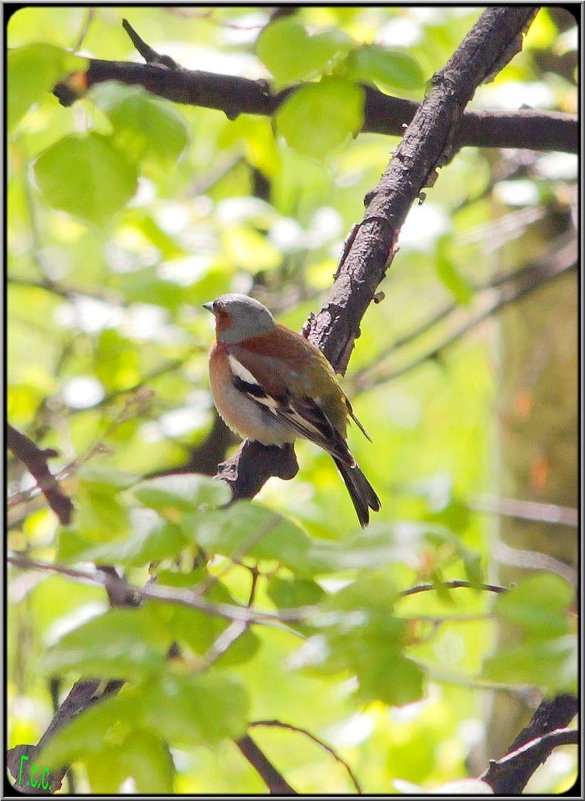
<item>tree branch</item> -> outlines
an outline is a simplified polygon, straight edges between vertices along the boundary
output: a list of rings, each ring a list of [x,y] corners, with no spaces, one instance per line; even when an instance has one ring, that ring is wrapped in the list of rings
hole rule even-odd
[[[362,390],[393,380],[426,362],[440,358],[446,349],[461,339],[474,328],[497,313],[506,306],[517,302],[529,294],[577,267],[575,241],[550,255],[552,263],[547,263],[547,257],[526,269],[507,277],[506,283],[502,284],[494,298],[487,303],[483,309],[470,317],[444,336],[439,343],[399,367],[392,367],[387,364],[388,357],[404,344],[409,344],[418,334],[427,330],[460,308],[459,303],[440,310],[438,314],[413,333],[392,344],[385,353],[378,355],[375,362],[365,366],[353,375],[351,381],[356,390]],[[488,291],[495,289],[495,283]]]
[[[248,627],[251,622],[258,623],[265,614],[276,622],[277,618],[269,613],[254,614],[254,610],[227,604],[211,604],[193,592],[179,590],[179,598],[173,588],[163,588],[151,583],[142,588],[133,587],[112,568],[104,568],[92,573],[62,566],[9,556],[7,561],[17,567],[52,571],[77,579],[99,584],[106,589],[111,604],[121,606],[136,606],[139,598],[164,598],[169,602],[184,605],[226,618],[232,622],[205,655],[209,665],[219,657]],[[60,706],[46,731],[37,745],[20,745],[7,752],[7,764],[15,778],[17,776],[21,755],[27,755],[32,762],[55,734],[91,705],[119,691],[125,682],[121,680],[103,682],[98,679],[78,681]],[[297,794],[248,734],[234,741],[241,752],[263,779],[271,794],[280,795],[292,795]],[[59,789],[69,766],[64,766],[51,772],[52,793]],[[14,788],[30,794],[30,788],[20,785],[14,780]],[[295,609],[290,620],[300,619]],[[251,590],[250,603],[254,598],[255,582]],[[299,610],[303,618],[305,610]]]
[[[442,70],[433,77],[433,87],[417,111],[379,184],[366,198],[366,211],[363,219],[350,233],[328,298],[319,314],[310,318],[302,333],[322,350],[337,372],[345,372],[362,319],[396,253],[399,232],[411,207],[425,186],[433,184],[437,176],[436,169],[450,158],[465,106],[479,84],[511,59],[518,48],[523,33],[536,14],[535,7],[500,7],[487,9]],[[270,476],[291,477],[297,472],[288,450],[272,448],[270,454],[259,443],[245,443],[229,462],[229,482],[235,497],[254,497]],[[227,477],[223,465],[218,472],[218,479]],[[275,463],[265,467],[268,458]]]
[[[302,734],[311,740],[328,753],[340,764],[344,767],[358,794],[362,794],[362,789],[358,780],[350,765],[330,746],[305,728],[300,727],[277,720],[258,720],[250,723],[250,727],[258,727],[262,726],[267,727],[279,728]]]
[[[400,597],[405,597],[423,592],[434,591],[441,589],[454,589],[465,588],[490,592],[499,594],[507,592],[509,589],[500,585],[487,584],[483,583],[477,586],[466,580],[450,580],[445,582],[433,583],[426,583],[413,586],[400,592]]]
[[[259,748],[253,739],[249,735],[245,735],[234,742],[244,756],[257,771],[267,786],[271,794],[276,795],[296,795],[296,793]]]
[[[196,610],[231,621],[248,624],[280,625],[284,623],[305,623],[315,611],[315,607],[307,606],[281,610],[277,613],[266,612],[236,605],[218,602],[213,603],[202,597],[199,587],[190,590],[152,583],[139,587],[130,584],[111,568],[99,568],[95,571],[83,570],[54,563],[49,563],[16,556],[7,556],[7,562],[18,568],[53,572],[70,578],[104,587],[110,600],[115,599],[115,605],[136,606],[136,598],[158,600]]]
[[[231,120],[244,113],[271,117],[289,96],[306,84],[299,84],[272,95],[267,81],[183,69],[168,56],[158,54],[141,39],[125,19],[123,25],[146,64],[95,59],[89,59],[90,65],[86,75],[87,88],[110,79],[130,85],[139,85],[156,95],[174,102],[222,110]],[[455,149],[466,146],[512,148],[524,148],[532,150],[554,150],[577,153],[578,141],[578,124],[576,116],[559,112],[546,112],[523,108],[518,111],[469,111],[464,113],[459,130],[454,140]],[[364,124],[361,131],[401,136],[420,108],[415,102],[387,95],[369,85],[364,85],[365,95]],[[55,86],[54,93],[62,105],[69,106],[79,98],[78,92],[67,79]]]
[[[567,726],[578,711],[577,699],[572,696],[559,696],[551,701],[542,703],[531,722],[512,745],[510,752],[498,760],[491,760],[489,767],[479,778],[492,787],[494,794],[500,796],[521,794],[528,781],[537,769],[548,757],[557,746],[579,743],[579,733],[576,729],[560,728],[551,728],[551,722],[559,718],[565,720]],[[527,739],[536,730],[544,730],[540,735]]]
[[[33,477],[48,503],[62,525],[67,525],[71,522],[74,506],[71,500],[62,490],[57,481],[47,466],[47,459],[59,455],[54,449],[40,450],[35,443],[8,423],[7,425],[7,444],[12,453],[22,462]]]
[[[556,525],[561,525],[573,528],[577,528],[579,524],[578,513],[577,509],[554,504],[485,495],[473,496],[468,505],[475,510],[504,516]]]

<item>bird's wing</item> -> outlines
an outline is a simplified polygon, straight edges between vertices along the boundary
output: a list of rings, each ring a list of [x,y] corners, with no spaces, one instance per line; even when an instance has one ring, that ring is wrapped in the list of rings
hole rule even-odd
[[[316,400],[306,397],[295,397],[284,387],[277,387],[273,375],[271,382],[261,382],[252,371],[253,365],[244,366],[240,360],[230,353],[227,358],[233,377],[233,386],[249,399],[253,401],[275,416],[279,421],[293,430],[296,434],[313,442],[343,462],[351,466],[355,465],[355,461],[344,439],[332,423],[327,414]]]

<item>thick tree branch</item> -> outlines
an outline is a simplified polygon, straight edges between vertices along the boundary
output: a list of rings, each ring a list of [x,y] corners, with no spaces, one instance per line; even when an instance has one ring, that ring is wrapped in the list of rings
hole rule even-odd
[[[89,87],[112,79],[129,85],[139,85],[156,95],[174,102],[222,110],[231,120],[244,113],[271,117],[284,101],[303,84],[273,94],[266,81],[217,74],[204,71],[191,71],[178,66],[170,57],[156,53],[136,33],[125,19],[124,28],[147,63],[143,64],[89,58],[90,66],[85,78]],[[465,146],[512,148],[523,148],[533,150],[554,150],[576,153],[578,144],[578,124],[576,115],[523,108],[517,111],[465,111],[453,144],[455,149]],[[361,131],[401,136],[419,108],[416,102],[389,96],[368,85],[364,85],[365,94],[364,123]],[[63,106],[71,105],[80,96],[66,79],[55,87],[54,93]]]
[[[521,793],[526,783],[538,768],[550,755],[555,748],[564,745],[579,745],[579,732],[574,729],[556,729],[527,743],[498,760],[491,760],[489,770],[480,778],[492,787],[495,795],[515,795]]]
[[[514,795],[521,794],[529,779],[555,748],[560,745],[578,743],[578,731],[566,729],[578,712],[578,700],[574,696],[566,694],[542,702],[530,722],[513,742],[507,755],[496,761],[491,760],[489,768],[479,777],[491,786],[495,795]]]
[[[431,80],[433,87],[417,111],[378,185],[366,198],[366,210],[362,221],[354,233],[325,306],[309,327],[308,337],[320,347],[338,371],[344,373],[359,329],[356,323],[360,321],[395,255],[400,230],[413,203],[420,198],[423,188],[433,185],[438,176],[437,171],[450,157],[464,109],[481,83],[504,66],[520,48],[522,36],[538,10],[531,6],[518,7],[500,6],[490,8],[482,15],[444,67]]]

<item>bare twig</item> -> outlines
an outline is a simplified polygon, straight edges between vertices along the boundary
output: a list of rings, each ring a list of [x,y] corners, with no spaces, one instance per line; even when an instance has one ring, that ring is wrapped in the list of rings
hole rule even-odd
[[[578,527],[578,513],[576,509],[552,504],[483,495],[473,497],[469,503],[470,508],[477,510],[509,517],[557,525],[562,525],[574,528]]]
[[[36,288],[69,300],[75,300],[81,296],[89,297],[93,299],[100,300],[110,304],[121,304],[121,297],[118,293],[106,289],[91,287],[79,287],[47,278],[36,280],[27,279],[14,276],[8,276],[7,279],[9,284]]]
[[[127,19],[122,19],[122,25],[135,47],[148,64],[154,64],[173,69],[178,68],[173,59],[168,56],[159,54],[144,41],[131,26]]]
[[[571,243],[564,249],[555,255],[553,265],[540,263],[531,267],[530,271],[522,271],[517,279],[512,275],[509,282],[499,289],[494,298],[488,301],[483,309],[470,317],[441,339],[437,345],[398,367],[389,366],[386,362],[388,357],[397,348],[394,344],[383,354],[377,357],[376,362],[366,366],[352,376],[351,381],[356,390],[363,390],[397,378],[426,362],[440,357],[445,350],[457,342],[481,323],[493,316],[503,308],[520,300],[546,283],[552,282],[568,272],[576,269],[575,243]],[[446,310],[441,310],[436,317],[422,326],[426,330],[449,314]],[[401,344],[411,339],[411,335],[403,338]],[[454,305],[449,311],[457,309]]]
[[[274,727],[292,731],[303,735],[310,739],[332,756],[335,760],[345,768],[358,794],[362,794],[362,789],[359,782],[350,765],[329,745],[306,729],[287,723],[277,720],[258,720],[250,723],[250,727]]]
[[[576,586],[578,575],[576,570],[571,566],[545,553],[513,548],[502,542],[495,542],[493,548],[492,555],[495,560],[503,564],[510,565],[524,569],[543,570],[557,574],[574,586]]]
[[[441,589],[454,589],[465,588],[477,590],[481,590],[496,593],[503,593],[508,591],[508,588],[502,586],[482,583],[475,585],[468,581],[462,580],[454,580],[436,583],[427,583],[416,585],[400,592],[400,596],[405,597],[423,592],[434,591]]]
[[[70,49],[74,52],[76,52],[81,49],[95,16],[95,8],[86,8],[84,20],[76,40]]]
[[[224,603],[213,603],[199,596],[197,592],[173,587],[150,584],[143,587],[133,586],[116,574],[109,573],[102,570],[90,571],[8,555],[7,562],[19,568],[54,572],[80,581],[102,586],[118,597],[123,596],[159,600],[197,610],[232,621],[248,624],[279,625],[286,623],[302,623],[317,611],[315,607],[308,606],[281,610],[277,614]]]

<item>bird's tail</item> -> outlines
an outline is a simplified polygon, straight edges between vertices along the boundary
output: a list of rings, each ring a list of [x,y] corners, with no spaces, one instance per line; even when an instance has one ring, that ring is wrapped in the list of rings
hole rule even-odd
[[[335,457],[333,457],[337,467],[344,481],[354,506],[361,526],[364,527],[368,525],[369,521],[369,510],[378,511],[381,507],[380,501],[373,488],[357,464],[353,467]]]

